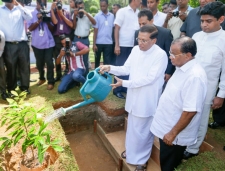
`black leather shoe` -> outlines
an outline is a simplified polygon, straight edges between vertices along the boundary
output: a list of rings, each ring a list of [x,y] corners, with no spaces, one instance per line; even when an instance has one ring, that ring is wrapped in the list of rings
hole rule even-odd
[[[56,77],[55,79],[55,83],[56,82],[61,80],[61,77]]]
[[[225,145],[223,148],[224,152],[225,150]]]
[[[117,97],[123,99],[125,99],[125,97],[119,92],[117,93],[112,93]]]
[[[30,94],[31,93],[29,89],[23,89],[25,90],[20,90],[27,93],[28,94]]]
[[[209,128],[216,129],[222,126],[223,125],[221,125],[214,121],[215,122],[213,122],[209,124],[208,125]]]
[[[188,153],[190,152],[184,151],[183,158],[183,159],[187,160],[192,157],[197,156],[199,154]]]
[[[4,91],[1,95],[2,99],[5,100],[10,97],[9,96],[6,92],[5,93]]]

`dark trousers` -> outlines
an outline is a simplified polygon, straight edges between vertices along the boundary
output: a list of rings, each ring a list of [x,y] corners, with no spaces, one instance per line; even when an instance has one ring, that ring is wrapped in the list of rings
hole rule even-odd
[[[63,76],[63,77],[59,86],[58,87],[58,93],[61,94],[66,92],[70,89],[76,86],[78,81],[79,82],[80,82],[84,84],[86,80],[83,75],[83,74],[85,70],[80,68],[78,68],[74,71],[72,71],[68,74]]]
[[[46,49],[39,49],[33,46],[32,47],[35,55],[37,68],[39,72],[39,79],[41,80],[45,80],[45,69],[44,71],[45,63],[47,66],[47,76],[48,84],[54,84],[54,72],[53,55],[53,47]]]
[[[4,63],[3,57],[0,57],[0,95],[2,92],[6,92],[6,73]]]
[[[115,46],[115,42],[113,42],[111,56],[111,63],[109,64],[114,65],[116,65],[116,56],[114,52]]]
[[[99,67],[100,63],[101,55],[103,52],[103,61],[104,65],[111,64],[112,52],[112,44],[96,44],[96,45],[98,49],[96,53],[95,51],[95,68]]]
[[[116,66],[123,66],[127,59],[130,54],[133,47],[120,47],[120,56],[119,54],[116,58]],[[112,91],[115,93],[124,92],[126,93],[127,92],[127,88],[121,86],[116,88]],[[119,76],[118,78],[125,80],[128,80],[129,76]],[[114,78],[114,83],[118,82],[115,79]]]
[[[84,55],[83,56],[83,61],[86,69],[84,75],[85,79],[86,77],[89,72],[89,60],[88,56],[89,58],[89,53],[88,53]],[[88,47],[89,47],[90,43],[88,38],[84,39],[81,39],[76,36],[74,38],[74,42],[77,42],[78,41],[82,43]]]
[[[174,171],[181,162],[183,157],[183,154],[186,148],[186,146],[181,146],[177,145],[169,146],[164,143],[163,140],[159,139],[160,141],[160,162],[161,170],[164,171]]]
[[[212,111],[212,114],[214,121],[221,125],[225,125],[225,100],[221,108],[216,109]]]
[[[6,79],[7,83],[7,88],[10,93],[11,90],[15,90],[17,86],[17,68],[18,66],[18,71],[20,76],[21,84],[20,88],[22,91],[27,89],[29,88],[30,78],[30,60],[29,56],[30,50],[28,45],[26,41],[22,41],[17,44],[13,44],[6,42],[4,50],[3,57],[6,67],[7,71],[7,75]]]

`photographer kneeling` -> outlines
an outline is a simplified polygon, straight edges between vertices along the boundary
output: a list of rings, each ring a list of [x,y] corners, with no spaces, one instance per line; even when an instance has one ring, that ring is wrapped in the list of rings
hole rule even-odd
[[[65,34],[60,36],[63,48],[61,49],[60,53],[57,58],[56,63],[57,64],[61,63],[62,56],[63,57],[65,57],[69,65],[69,71],[67,75],[63,76],[63,77],[60,84],[58,88],[58,93],[61,94],[66,92],[70,89],[76,86],[77,82],[80,82],[84,84],[86,80],[84,76],[83,75],[85,72],[85,66],[83,60],[83,55],[89,53],[89,48],[85,45],[78,41],[79,42],[71,42],[70,38],[66,38]]]
[[[35,55],[37,68],[39,72],[39,82],[37,83],[38,87],[46,82],[44,68],[46,62],[47,68],[47,79],[48,83],[47,90],[52,90],[54,87],[55,80],[54,79],[54,74],[53,53],[53,49],[55,45],[54,39],[50,31],[54,27],[52,23],[51,24],[51,19],[47,14],[51,12],[49,10],[49,12],[45,10],[45,8],[46,4],[42,3],[42,1],[41,0],[37,0],[37,4],[36,8],[32,13],[33,18],[28,23],[29,30],[31,31],[32,37],[32,42],[31,44]]]

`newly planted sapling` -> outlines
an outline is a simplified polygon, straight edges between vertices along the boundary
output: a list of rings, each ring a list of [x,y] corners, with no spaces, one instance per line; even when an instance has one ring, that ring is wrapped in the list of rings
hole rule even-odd
[[[41,164],[44,159],[45,152],[50,146],[56,151],[62,151],[63,149],[59,144],[59,140],[51,140],[51,131],[46,130],[47,124],[43,120],[40,114],[45,108],[37,109],[31,105],[33,104],[25,103],[24,100],[26,98],[26,94],[27,93],[23,92],[19,94],[14,91],[10,92],[15,96],[11,99],[6,99],[9,103],[8,107],[1,112],[1,126],[7,125],[6,131],[9,132],[7,137],[0,137],[0,141],[2,141],[2,145],[0,147],[0,152],[2,152],[5,148],[9,148],[16,145],[20,141],[22,141],[22,151],[24,155],[29,147],[32,152],[32,161],[35,157],[34,149],[37,149],[38,159]]]

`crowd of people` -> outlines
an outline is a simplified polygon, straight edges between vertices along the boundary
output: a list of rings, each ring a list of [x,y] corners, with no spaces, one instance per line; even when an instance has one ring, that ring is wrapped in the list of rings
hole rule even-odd
[[[200,6],[195,9],[188,5],[189,0],[172,0],[162,5],[162,12],[158,10],[159,0],[129,0],[129,5],[123,8],[118,4],[114,4],[110,13],[108,0],[100,0],[100,10],[94,17],[86,11],[83,0],[70,0],[71,12],[64,9],[61,1],[53,1],[50,11],[46,11],[46,1],[38,0],[35,8],[32,12],[23,7],[22,0],[5,0],[5,5],[0,8],[0,88],[2,100],[14,96],[10,92],[18,86],[18,79],[20,90],[29,93],[30,77],[30,66],[28,38],[29,32],[31,33],[31,44],[36,60],[36,64],[39,74],[38,87],[47,81],[47,90],[53,90],[56,81],[60,81],[58,88],[58,93],[64,93],[76,86],[85,83],[89,68],[89,56],[90,46],[89,37],[91,26],[94,30],[92,49],[95,55],[95,68],[100,67],[100,72],[107,72],[114,74],[113,93],[117,98],[126,99],[125,109],[129,113],[125,145],[126,149],[120,156],[126,159],[127,163],[136,165],[136,171],[144,171],[147,167],[147,162],[150,156],[155,135],[160,139],[160,163],[162,171],[172,171],[180,164],[182,159],[188,159],[197,155],[209,127],[214,129],[225,125],[225,72],[225,21],[225,4],[212,0],[199,0]],[[210,110],[213,109],[213,122],[208,125]],[[62,59],[66,62],[65,74],[62,74]],[[102,54],[104,66],[99,64]],[[47,72],[45,76],[45,65]]]

